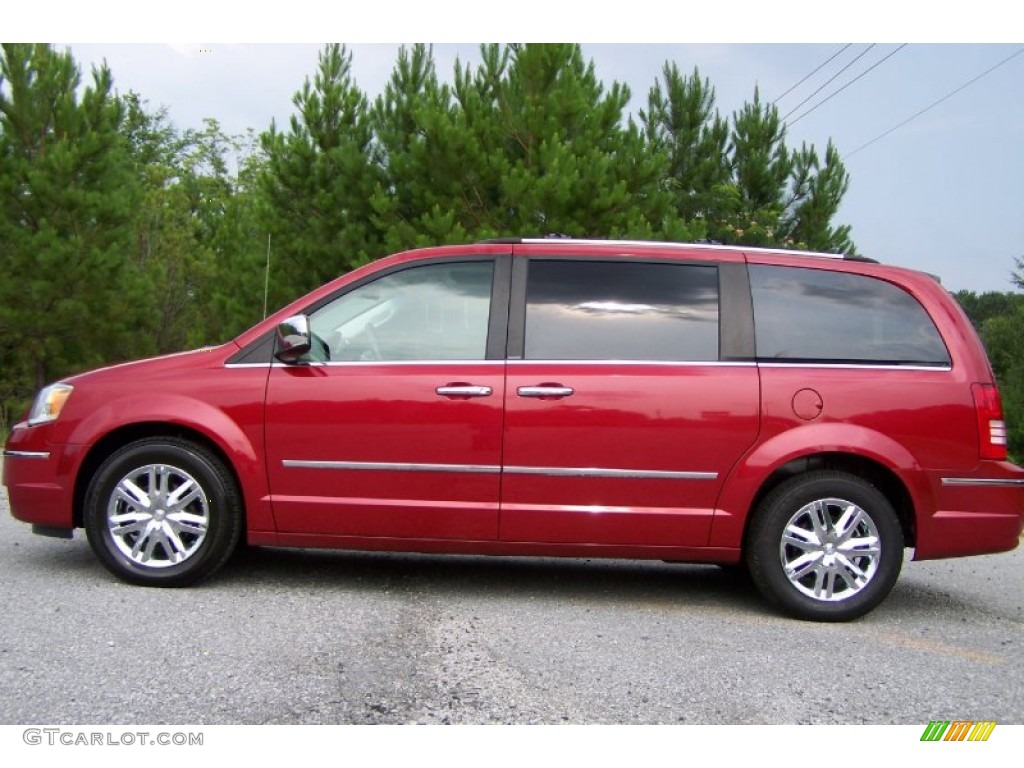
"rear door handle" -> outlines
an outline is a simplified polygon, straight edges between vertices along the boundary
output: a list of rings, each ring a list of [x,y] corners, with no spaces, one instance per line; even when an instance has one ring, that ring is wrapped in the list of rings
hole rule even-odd
[[[465,398],[482,397],[491,396],[493,389],[488,386],[465,384],[448,384],[450,385],[440,386],[435,389],[436,394],[446,397],[455,398]]]
[[[517,388],[517,393],[520,397],[537,398],[561,398],[570,396],[574,394],[574,388],[559,385],[537,385],[535,386],[525,386]]]

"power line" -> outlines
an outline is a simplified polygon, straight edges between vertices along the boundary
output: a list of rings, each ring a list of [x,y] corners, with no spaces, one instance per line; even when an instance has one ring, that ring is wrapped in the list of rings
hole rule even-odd
[[[902,122],[879,135],[845,155],[846,159],[892,133],[955,95],[1010,61],[1017,56],[1024,52],[1024,48],[1020,48],[1015,52],[983,72],[977,76],[911,116]]]
[[[863,51],[816,90],[786,114],[782,119],[784,121],[843,73],[873,48],[876,44],[871,44]]]
[[[771,104],[774,105],[814,75],[833,60],[849,48],[853,44],[846,44],[837,52],[831,56],[807,75],[776,98]]]
[[[880,65],[904,48],[908,44],[901,44],[901,45],[874,64],[849,81],[811,108],[786,125],[791,126],[814,111]]]

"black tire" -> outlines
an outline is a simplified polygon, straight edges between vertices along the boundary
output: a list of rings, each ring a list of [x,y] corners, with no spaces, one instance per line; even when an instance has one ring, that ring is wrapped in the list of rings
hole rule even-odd
[[[902,529],[890,501],[876,488],[858,476],[836,471],[813,471],[788,480],[769,493],[757,507],[746,538],[745,555],[752,578],[763,595],[795,617],[817,621],[846,621],[865,615],[885,599],[896,582],[902,566],[904,542]]]
[[[222,461],[205,447],[178,438],[148,438],[129,444],[108,457],[92,478],[85,498],[84,524],[90,545],[102,564],[122,581],[148,586],[176,587],[191,585],[211,575],[227,561],[240,539],[243,526],[243,507],[236,483]]]

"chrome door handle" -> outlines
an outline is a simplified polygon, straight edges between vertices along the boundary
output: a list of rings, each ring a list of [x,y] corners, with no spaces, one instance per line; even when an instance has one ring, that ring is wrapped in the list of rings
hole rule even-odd
[[[492,388],[488,386],[470,385],[456,385],[452,385],[440,386],[435,389],[436,394],[447,397],[461,397],[465,398],[474,397],[484,397],[492,395]]]
[[[554,398],[568,397],[574,394],[574,388],[557,385],[540,385],[536,386],[525,386],[517,388],[517,393],[520,397],[543,398],[549,397]]]

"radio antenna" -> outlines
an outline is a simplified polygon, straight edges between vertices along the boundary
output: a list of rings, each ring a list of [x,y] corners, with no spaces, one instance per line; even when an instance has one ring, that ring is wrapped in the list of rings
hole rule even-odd
[[[271,240],[271,234],[268,232],[268,240],[266,261],[265,274],[264,299],[263,308],[263,319],[266,319],[268,311],[269,276],[270,270]]]

